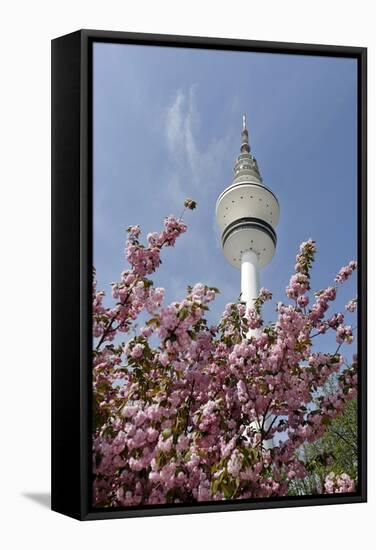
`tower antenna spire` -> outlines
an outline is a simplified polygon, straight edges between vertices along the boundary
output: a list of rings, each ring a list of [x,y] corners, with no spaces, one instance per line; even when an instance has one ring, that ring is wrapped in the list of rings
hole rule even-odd
[[[246,125],[246,114],[243,114],[242,118],[242,122],[241,143],[241,152],[244,153],[248,153],[250,152],[249,139],[248,131]]]

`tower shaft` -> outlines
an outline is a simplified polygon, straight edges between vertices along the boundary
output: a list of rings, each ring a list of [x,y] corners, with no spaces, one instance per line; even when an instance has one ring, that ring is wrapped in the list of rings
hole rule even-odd
[[[254,301],[258,296],[260,288],[259,263],[257,253],[249,250],[244,252],[241,257],[241,301],[245,302],[247,310],[254,307]]]
[[[254,251],[245,251],[241,257],[241,301],[245,302],[247,311],[254,307],[254,301],[258,298],[260,287],[260,276],[258,256]],[[257,330],[250,329],[247,333],[247,337],[257,336]]]

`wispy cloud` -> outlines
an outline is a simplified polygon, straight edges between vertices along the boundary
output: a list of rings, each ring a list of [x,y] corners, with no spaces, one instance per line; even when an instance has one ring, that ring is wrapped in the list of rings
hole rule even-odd
[[[188,178],[196,187],[204,191],[210,186],[218,184],[218,175],[221,173],[230,142],[230,134],[225,134],[219,137],[210,138],[210,130],[203,131],[197,98],[198,94],[198,84],[193,84],[186,90],[179,90],[170,106],[166,109],[165,126],[165,134],[167,146],[171,157],[171,163],[175,164],[174,185],[179,187],[184,179]]]
[[[215,218],[215,200],[224,187],[230,183],[231,173],[233,141],[231,134],[232,128],[222,128],[219,136],[215,134],[216,125],[211,123],[209,113],[199,109],[200,90],[197,84],[193,84],[187,88],[178,90],[169,106],[165,110],[164,126],[166,147],[168,152],[168,171],[166,191],[177,207],[181,205],[185,197],[190,196],[198,201],[199,210],[190,224],[189,233],[196,257],[200,257],[200,262],[203,272],[211,273],[213,266],[213,259],[208,253],[208,247],[219,252],[220,244],[218,230]],[[201,210],[201,205],[205,205],[207,210]]]
[[[197,85],[192,85],[186,94],[179,90],[171,106],[167,109],[165,126],[166,132],[167,144],[170,152],[178,161],[187,163],[194,174],[197,172],[197,167],[200,162],[200,154],[194,136],[194,126],[198,124],[198,116],[196,104],[196,95]]]

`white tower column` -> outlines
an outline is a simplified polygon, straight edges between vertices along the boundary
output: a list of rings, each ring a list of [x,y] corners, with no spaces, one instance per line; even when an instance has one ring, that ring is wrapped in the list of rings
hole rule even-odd
[[[253,251],[250,250],[243,253],[241,257],[241,301],[245,302],[247,310],[254,307],[254,300],[258,297],[260,288],[259,265],[257,254]]]
[[[246,311],[254,307],[254,301],[258,297],[260,289],[260,270],[270,263],[275,253],[277,238],[275,229],[278,223],[280,210],[278,200],[272,191],[263,183],[256,159],[251,153],[245,115],[244,114],[241,138],[241,147],[235,163],[232,184],[223,191],[217,199],[216,210],[217,222],[221,230],[221,243],[225,257],[231,265],[241,270],[241,301],[246,304]],[[273,418],[270,416],[264,420],[263,430],[267,433]],[[260,329],[250,329],[247,333],[247,338],[259,336]],[[264,448],[269,449],[273,447],[273,441],[264,442]],[[262,427],[255,421],[252,426],[256,432]]]

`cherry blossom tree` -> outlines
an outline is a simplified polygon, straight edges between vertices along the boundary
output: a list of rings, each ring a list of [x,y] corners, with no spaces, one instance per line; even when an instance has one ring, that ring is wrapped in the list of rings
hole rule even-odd
[[[342,346],[353,341],[353,330],[342,312],[327,314],[342,285],[356,269],[355,260],[342,268],[331,285],[314,293],[311,289],[310,271],[317,251],[313,240],[302,243],[296,259],[295,269],[286,289],[287,303],[278,302],[275,323],[264,323],[262,313],[263,304],[272,298],[271,293],[262,288],[253,308],[248,310],[241,301],[227,305],[217,325],[210,325],[204,316],[219,290],[200,283],[188,288],[182,301],[164,305],[164,288],[155,288],[151,277],[160,265],[162,250],[171,247],[188,228],[181,218],[170,216],[165,219],[161,232],[149,234],[142,245],[140,226],[129,227],[125,253],[129,266],[112,286],[113,307],[105,306],[103,290],[97,290],[94,271],[93,287],[93,504],[100,507],[145,505],[280,496],[287,495],[292,481],[304,479],[309,473],[299,450],[303,444],[316,442],[356,395],[357,379],[357,360],[347,362],[341,352]],[[322,492],[350,492],[356,490],[356,480],[343,473],[327,475]],[[334,353],[317,352],[320,336],[331,332],[336,343]],[[337,380],[331,393],[321,391],[334,375]],[[356,309],[355,298],[346,306],[349,313]],[[185,208],[194,209],[197,203],[187,198]],[[135,328],[136,321],[141,319],[142,327]]]

